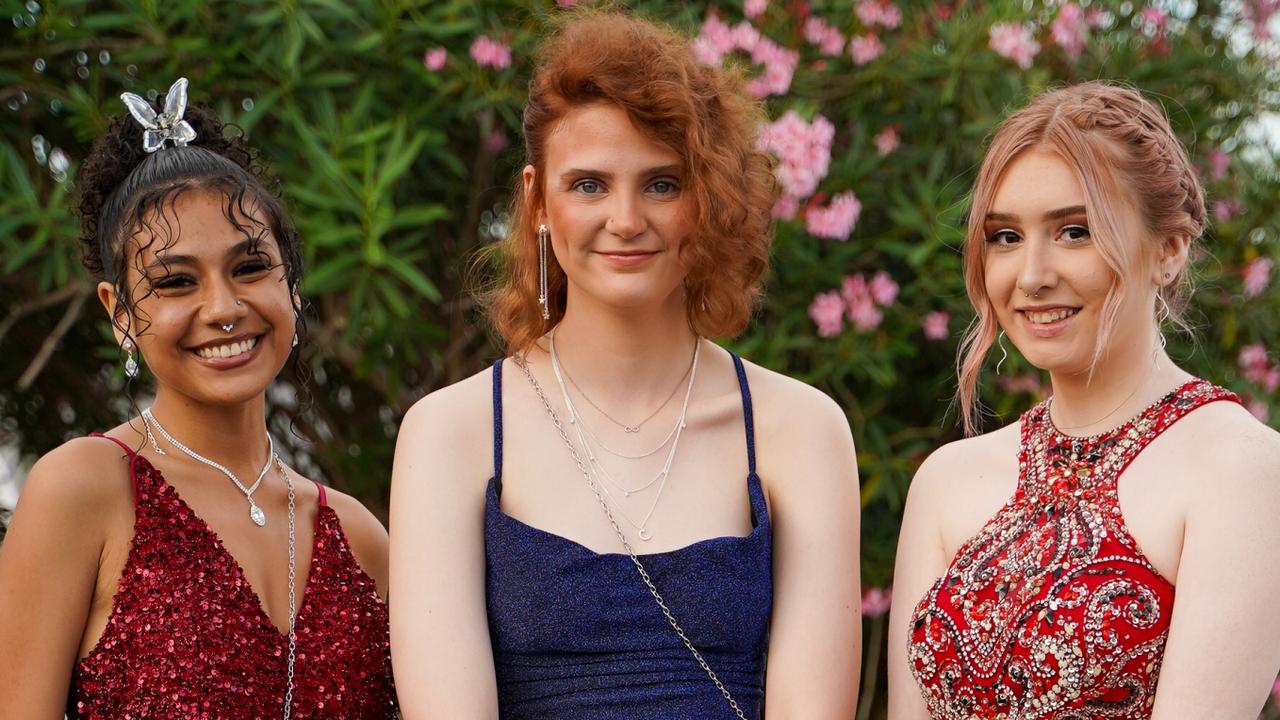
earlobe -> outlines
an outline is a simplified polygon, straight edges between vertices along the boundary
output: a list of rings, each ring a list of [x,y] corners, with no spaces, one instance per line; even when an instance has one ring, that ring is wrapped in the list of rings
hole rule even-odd
[[[1173,279],[1181,273],[1188,261],[1191,239],[1186,236],[1169,236],[1161,245],[1161,253],[1155,271],[1153,279],[1157,286],[1163,287],[1169,285]]]
[[[125,314],[125,310],[119,302],[115,287],[107,281],[100,281],[96,288],[99,301],[107,312],[117,344],[121,346],[126,338],[119,319]]]
[[[532,220],[535,227],[546,222],[545,215],[542,208],[534,208],[531,201],[534,184],[537,180],[537,173],[536,168],[530,164],[524,167],[522,171],[523,196],[528,214]]]

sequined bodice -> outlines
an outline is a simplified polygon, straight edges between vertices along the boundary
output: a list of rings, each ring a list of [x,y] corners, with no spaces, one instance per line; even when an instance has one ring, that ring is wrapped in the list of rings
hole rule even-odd
[[[136,511],[135,534],[105,630],[95,648],[74,667],[67,711],[70,718],[282,718],[288,639],[272,623],[236,561],[213,533],[146,459],[135,455],[132,464]],[[391,675],[387,610],[372,581],[356,564],[334,510],[321,502],[316,519],[310,574],[297,573],[306,582],[296,623],[297,642],[293,718],[389,719],[397,716]]]
[[[1136,720],[1150,717],[1174,599],[1174,588],[1146,559],[1127,529],[1117,498],[1117,479],[1131,462],[1154,438],[1193,409],[1217,400],[1238,400],[1233,393],[1195,379],[1173,391],[1116,430],[1089,438],[1073,438],[1057,432],[1048,417],[1048,400],[1022,416],[1018,483],[1015,495],[957,554],[947,570],[915,608],[909,628],[909,661],[933,719],[1082,720],[1102,717]]]

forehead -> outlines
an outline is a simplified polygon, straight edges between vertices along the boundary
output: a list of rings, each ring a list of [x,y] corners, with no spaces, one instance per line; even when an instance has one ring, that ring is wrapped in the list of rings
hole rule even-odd
[[[263,249],[275,246],[267,216],[248,193],[238,196],[207,189],[184,191],[162,202],[147,212],[143,221],[130,238],[131,246],[141,249],[143,262],[179,255],[203,260],[220,261],[230,249],[249,239],[262,241]]]
[[[554,176],[569,168],[587,168],[618,173],[641,172],[652,167],[682,164],[681,158],[675,151],[641,131],[622,108],[610,104],[596,103],[572,108],[566,113],[548,137],[546,159],[549,175]]]
[[[1042,149],[1031,149],[1018,154],[1007,166],[995,191],[990,212],[1024,215],[1038,214],[1038,211],[1086,205],[1084,189],[1072,168],[1056,153]]]

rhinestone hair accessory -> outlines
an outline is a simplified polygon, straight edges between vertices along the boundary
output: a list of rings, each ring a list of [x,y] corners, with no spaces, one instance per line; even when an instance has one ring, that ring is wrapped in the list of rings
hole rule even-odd
[[[186,78],[179,78],[169,89],[165,97],[163,112],[157,114],[149,102],[134,93],[122,93],[120,97],[133,117],[144,129],[144,150],[148,153],[153,153],[162,148],[167,140],[177,147],[185,146],[196,138],[196,133],[191,125],[183,119],[187,103],[187,92],[188,82]]]

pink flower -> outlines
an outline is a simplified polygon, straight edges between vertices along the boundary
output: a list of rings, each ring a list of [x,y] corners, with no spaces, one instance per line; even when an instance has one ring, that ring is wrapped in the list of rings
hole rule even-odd
[[[1215,220],[1219,222],[1227,222],[1243,213],[1243,207],[1238,200],[1228,198],[1215,200],[1212,207]]]
[[[427,70],[434,72],[440,71],[445,66],[447,59],[447,52],[445,48],[441,47],[434,47],[425,51],[423,58],[423,63]]]
[[[885,47],[878,37],[874,33],[869,33],[851,40],[849,46],[851,56],[856,65],[866,65],[881,55],[884,51]]]
[[[869,29],[878,25],[890,29],[900,27],[902,20],[901,10],[889,0],[860,0],[855,7],[855,13],[863,25]]]
[[[490,154],[495,155],[508,146],[509,142],[506,134],[500,129],[495,129],[484,138],[484,144],[486,149]]]
[[[571,8],[575,6],[577,0],[555,0],[558,7],[565,8]]]
[[[880,18],[880,24],[887,29],[895,29],[901,26],[902,20],[902,15],[900,9],[895,5],[886,2],[882,6]]]
[[[759,42],[761,38],[760,32],[752,25],[746,22],[741,22],[732,28],[731,35],[735,47],[748,53],[752,53]]]
[[[899,286],[886,271],[881,270],[874,275],[869,286],[870,294],[877,304],[884,305],[889,305],[894,302],[899,293]]]
[[[1016,23],[999,23],[991,27],[989,31],[989,45],[991,49],[1001,56],[1014,61],[1022,69],[1029,69],[1035,56],[1040,51],[1040,46],[1027,26]]]
[[[848,304],[847,311],[850,321],[857,330],[862,331],[874,329],[879,326],[883,318],[882,314],[869,297],[862,297]]]
[[[1144,24],[1154,33],[1161,33],[1165,28],[1168,21],[1168,15],[1166,11],[1156,6],[1148,6],[1141,11],[1139,15]]]
[[[757,140],[760,149],[774,154],[779,160],[777,173],[783,196],[790,196],[798,208],[798,201],[812,195],[818,184],[827,175],[831,157],[831,146],[834,136],[834,125],[821,115],[816,116],[811,123],[805,122],[796,112],[788,110],[779,120],[761,126]]]
[[[1269,408],[1265,402],[1255,399],[1249,399],[1246,403],[1246,407],[1251,414],[1260,421],[1265,423],[1269,421]],[[1271,692],[1272,697],[1276,702],[1280,702],[1280,678],[1278,678]]]
[[[1238,364],[1247,380],[1257,385],[1265,385],[1268,379],[1267,377],[1271,367],[1265,346],[1261,343],[1255,343],[1241,347],[1238,357]]]
[[[848,239],[860,215],[861,205],[853,191],[846,191],[835,196],[826,208],[812,207],[805,213],[806,229],[812,236],[844,241]]]
[[[1246,0],[1243,4],[1242,15],[1253,23],[1253,34],[1255,39],[1260,42],[1267,41],[1271,35],[1269,28],[1272,17],[1280,8],[1280,0]]]
[[[799,210],[799,201],[794,196],[783,194],[777,200],[772,211],[772,215],[775,219],[790,220],[794,219]]]
[[[1261,384],[1268,393],[1274,393],[1280,386],[1280,367],[1274,366],[1269,368]]]
[[[842,284],[841,295],[846,302],[851,304],[857,300],[870,298],[869,288],[865,276],[861,274],[846,276]]]
[[[750,18],[755,18],[764,13],[767,8],[768,0],[745,0],[743,6],[744,15]]]
[[[888,126],[884,128],[875,136],[874,141],[877,151],[880,156],[886,156],[894,151],[899,147],[900,139],[897,130],[894,126]]]
[[[839,293],[835,291],[828,291],[815,296],[808,309],[808,314],[818,328],[818,336],[823,337],[831,337],[840,333],[843,328],[843,316],[845,309],[845,304]]]
[[[485,36],[478,36],[472,44],[469,51],[471,56],[476,63],[482,67],[491,67],[497,69],[504,69],[510,67],[512,60],[510,48],[504,43]]]
[[[785,95],[789,90],[794,72],[799,63],[799,52],[783,47],[767,37],[761,37],[750,50],[753,63],[764,65],[764,72],[747,83],[746,90],[754,96],[761,98],[771,95]]]
[[[873,618],[882,616],[890,610],[892,595],[892,588],[880,588],[872,587],[865,590],[862,597],[862,611],[864,617]]]
[[[1085,14],[1085,22],[1089,27],[1094,28],[1101,27],[1105,22],[1107,15],[1106,11],[1099,7],[1093,7]]]
[[[1084,12],[1080,6],[1073,3],[1066,3],[1060,10],[1058,15],[1050,25],[1050,33],[1054,40],[1064,51],[1068,58],[1075,60],[1080,56],[1089,37],[1089,28]]]
[[[1226,176],[1230,163],[1230,157],[1224,152],[1219,149],[1214,149],[1207,154],[1206,159],[1209,163],[1210,177],[1213,181],[1217,181],[1221,180]]]
[[[844,37],[838,30],[819,17],[811,15],[804,24],[804,35],[808,42],[819,47],[821,54],[828,56],[837,56],[844,50]]]
[[[950,314],[944,311],[934,311],[926,314],[922,320],[922,329],[926,339],[934,341],[946,340],[949,336],[949,330]]]
[[[1268,284],[1273,264],[1271,258],[1261,257],[1249,262],[1244,271],[1243,287],[1245,297],[1250,298],[1255,297],[1260,294]]]

